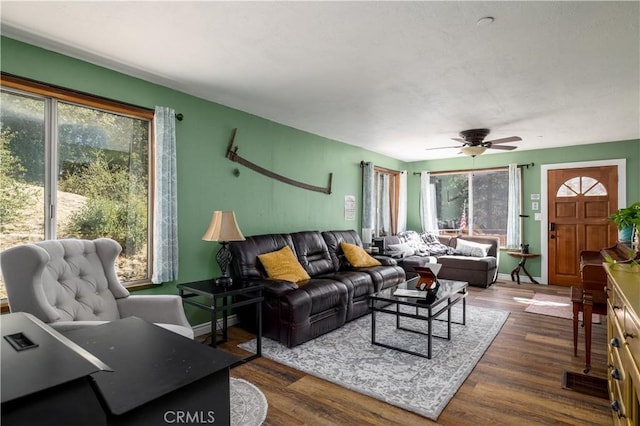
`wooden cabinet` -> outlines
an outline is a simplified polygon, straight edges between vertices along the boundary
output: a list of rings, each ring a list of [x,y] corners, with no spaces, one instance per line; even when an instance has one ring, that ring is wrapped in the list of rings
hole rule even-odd
[[[628,265],[617,265],[612,269],[609,265],[605,265],[605,270],[607,274],[608,318],[607,324],[609,341],[608,346],[608,375],[609,392],[613,417],[615,425],[640,425],[640,318],[638,314],[640,310],[640,272],[633,272]]]

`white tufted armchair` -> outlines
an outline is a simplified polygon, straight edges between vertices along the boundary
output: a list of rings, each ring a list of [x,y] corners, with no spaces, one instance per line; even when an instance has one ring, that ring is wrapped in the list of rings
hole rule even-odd
[[[28,312],[60,331],[91,325],[96,325],[130,316],[136,316],[189,338],[193,338],[193,331],[185,316],[181,299],[178,295],[131,295],[116,276],[115,262],[122,249],[116,241],[104,238],[93,240],[66,239],[60,240],[50,240],[8,248],[0,254],[0,261],[7,291],[10,310],[14,312]]]

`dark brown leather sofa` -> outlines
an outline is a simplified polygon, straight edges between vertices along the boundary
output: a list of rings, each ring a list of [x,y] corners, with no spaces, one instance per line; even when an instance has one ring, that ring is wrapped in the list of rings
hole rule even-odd
[[[307,231],[288,234],[270,234],[247,237],[245,241],[231,242],[230,247],[232,254],[232,274],[235,282],[239,281],[243,283],[259,282],[265,284],[263,308],[263,335],[290,347],[298,345],[342,326],[347,322],[369,313],[368,296],[376,291],[395,285],[405,280],[405,272],[393,259],[383,256],[377,257],[383,265],[365,268],[352,268],[342,254],[340,243],[345,242],[362,246],[360,238],[354,230],[341,231]],[[286,245],[290,247],[311,279],[297,283],[269,279],[257,256],[278,250]],[[237,311],[241,323],[254,324],[253,309]]]

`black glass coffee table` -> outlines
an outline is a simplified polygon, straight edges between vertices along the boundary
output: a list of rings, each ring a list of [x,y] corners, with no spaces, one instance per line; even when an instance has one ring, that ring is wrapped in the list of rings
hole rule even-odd
[[[451,340],[451,324],[466,325],[466,302],[468,282],[439,279],[440,286],[434,300],[427,301],[425,292],[421,292],[420,297],[394,295],[399,290],[416,290],[417,277],[376,293],[370,295],[370,305],[372,310],[371,327],[371,334],[372,344],[396,350],[429,359],[432,357],[432,339],[436,337]],[[376,341],[376,319],[377,313],[391,314],[396,316],[396,329],[402,330],[425,335],[428,340],[428,350],[425,354]],[[403,317],[421,320],[427,322],[427,331],[406,328],[400,324]],[[447,321],[447,336],[438,336],[433,333],[433,321]],[[462,322],[451,321],[451,308],[462,300]],[[416,309],[408,309],[400,310],[404,305]],[[438,318],[446,312],[446,320]]]

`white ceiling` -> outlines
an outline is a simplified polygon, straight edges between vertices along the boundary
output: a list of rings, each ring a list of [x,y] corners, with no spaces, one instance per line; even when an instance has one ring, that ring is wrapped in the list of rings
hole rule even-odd
[[[640,2],[483,2],[401,2],[189,2],[33,2],[1,0],[2,34],[167,86],[297,128],[407,161],[457,156],[459,149],[426,149],[457,144],[449,139],[468,128],[488,127],[492,131],[487,140],[517,135],[524,140],[515,144],[521,150],[640,138]],[[496,18],[491,25],[477,25],[478,19],[488,16]]]

